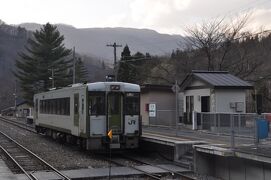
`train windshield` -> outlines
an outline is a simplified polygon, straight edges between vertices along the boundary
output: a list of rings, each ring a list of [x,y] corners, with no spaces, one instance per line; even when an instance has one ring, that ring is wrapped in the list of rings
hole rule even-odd
[[[125,96],[125,115],[139,115],[140,99],[139,93],[126,93]]]
[[[105,115],[105,93],[103,92],[90,92],[89,95],[89,115],[97,115],[95,116],[101,115]]]

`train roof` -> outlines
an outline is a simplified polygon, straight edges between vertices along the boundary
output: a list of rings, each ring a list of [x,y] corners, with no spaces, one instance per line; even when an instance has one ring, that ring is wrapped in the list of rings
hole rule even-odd
[[[96,83],[78,84],[73,84],[73,85],[69,87],[65,87],[60,89],[55,89],[48,91],[35,94],[35,95],[42,94],[49,94],[63,92],[66,90],[73,88],[82,88],[87,87],[88,91],[113,91],[130,92],[140,92],[140,86],[136,84],[127,83],[123,82],[94,82]],[[112,90],[113,85],[114,87],[118,86],[120,88]]]
[[[136,84],[127,83],[123,82],[97,82],[93,83],[89,83],[87,84],[88,88],[88,91],[110,91],[113,86],[118,86],[120,87],[119,91],[134,92],[140,92],[140,86]]]

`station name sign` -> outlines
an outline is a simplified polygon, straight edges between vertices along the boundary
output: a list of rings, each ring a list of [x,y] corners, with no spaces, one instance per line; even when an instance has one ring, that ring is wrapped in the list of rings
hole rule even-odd
[[[156,117],[156,104],[152,103],[150,103],[149,106],[149,117]]]

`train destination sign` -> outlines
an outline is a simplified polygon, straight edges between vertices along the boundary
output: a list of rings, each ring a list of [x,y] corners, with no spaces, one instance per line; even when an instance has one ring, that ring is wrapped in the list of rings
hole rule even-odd
[[[110,90],[115,91],[119,91],[120,89],[120,85],[111,85],[110,88]]]

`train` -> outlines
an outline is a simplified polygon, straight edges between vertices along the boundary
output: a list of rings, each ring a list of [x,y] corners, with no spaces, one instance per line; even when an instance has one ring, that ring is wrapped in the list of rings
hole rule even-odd
[[[63,140],[69,143],[74,143],[78,144],[83,148],[87,150],[101,150],[109,147],[113,149],[133,149],[138,148],[139,140],[141,133],[140,102],[140,85],[122,82],[94,82],[96,83],[74,84],[71,86],[40,93],[34,95],[34,116],[35,128],[38,133],[42,133],[55,139]],[[112,129],[112,139],[108,138],[108,132]]]

